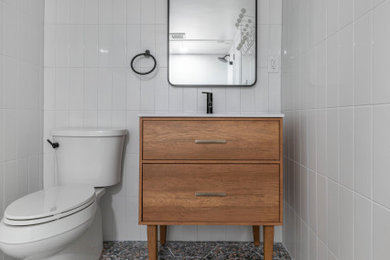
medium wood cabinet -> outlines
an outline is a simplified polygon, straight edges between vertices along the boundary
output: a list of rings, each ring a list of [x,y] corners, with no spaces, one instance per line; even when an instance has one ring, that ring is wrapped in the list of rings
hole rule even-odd
[[[264,238],[265,260],[272,260],[274,226],[283,224],[282,134],[283,122],[282,117],[198,117],[140,117],[140,169],[139,224],[148,225],[149,260],[157,259],[157,227],[160,226],[160,242],[165,243],[166,227],[170,225],[253,225],[254,243],[259,245],[259,226],[264,226]]]

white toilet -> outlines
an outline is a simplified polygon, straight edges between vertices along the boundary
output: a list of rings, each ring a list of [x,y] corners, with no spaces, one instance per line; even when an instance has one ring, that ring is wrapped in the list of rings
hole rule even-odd
[[[57,164],[57,186],[33,193],[19,199],[9,205],[4,212],[4,216],[0,224],[0,248],[5,254],[18,259],[34,260],[38,259],[53,260],[98,260],[101,254],[103,241],[101,214],[99,203],[100,199],[104,194],[106,187],[118,184],[121,180],[122,157],[127,130],[117,129],[58,129],[51,132],[54,144],[60,145],[55,149]]]

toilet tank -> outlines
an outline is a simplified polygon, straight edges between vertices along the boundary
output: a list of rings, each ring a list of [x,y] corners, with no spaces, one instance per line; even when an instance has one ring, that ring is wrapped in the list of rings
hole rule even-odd
[[[117,184],[121,181],[122,161],[125,139],[128,130],[120,129],[93,129],[81,128],[77,129],[71,128],[66,129],[57,129],[50,131],[54,141],[58,143],[59,147],[55,149],[57,168],[57,181],[58,185],[78,184],[88,184],[97,187],[105,187]]]

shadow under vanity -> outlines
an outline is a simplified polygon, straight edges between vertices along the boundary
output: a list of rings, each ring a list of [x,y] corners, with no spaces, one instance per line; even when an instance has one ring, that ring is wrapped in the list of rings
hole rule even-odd
[[[140,183],[139,224],[147,225],[149,256],[151,260],[158,259],[157,233],[160,226],[160,243],[164,244],[166,240],[167,226],[174,225],[244,225],[253,226],[254,243],[260,246],[259,226],[264,226],[264,260],[272,260],[274,227],[283,223],[282,141],[283,115],[266,114],[243,117],[234,117],[214,115],[195,116],[169,115],[154,116],[140,115]]]

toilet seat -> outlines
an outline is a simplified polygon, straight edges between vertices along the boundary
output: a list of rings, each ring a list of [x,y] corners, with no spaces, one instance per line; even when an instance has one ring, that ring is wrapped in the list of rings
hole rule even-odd
[[[97,201],[95,201],[84,209],[66,217],[45,223],[40,224],[23,226],[19,225],[8,225],[4,223],[4,218],[0,223],[0,249],[17,258],[24,259],[27,257],[32,255],[45,254],[49,255],[53,253],[57,252],[82,235],[92,224],[95,218],[97,209]],[[41,259],[44,257],[39,257],[35,259]]]
[[[85,185],[73,185],[71,186],[58,186],[36,192],[21,198],[9,205],[5,211],[3,220],[4,224],[12,226],[27,226],[41,224],[64,218],[87,208],[96,201],[95,189],[91,186]]]

